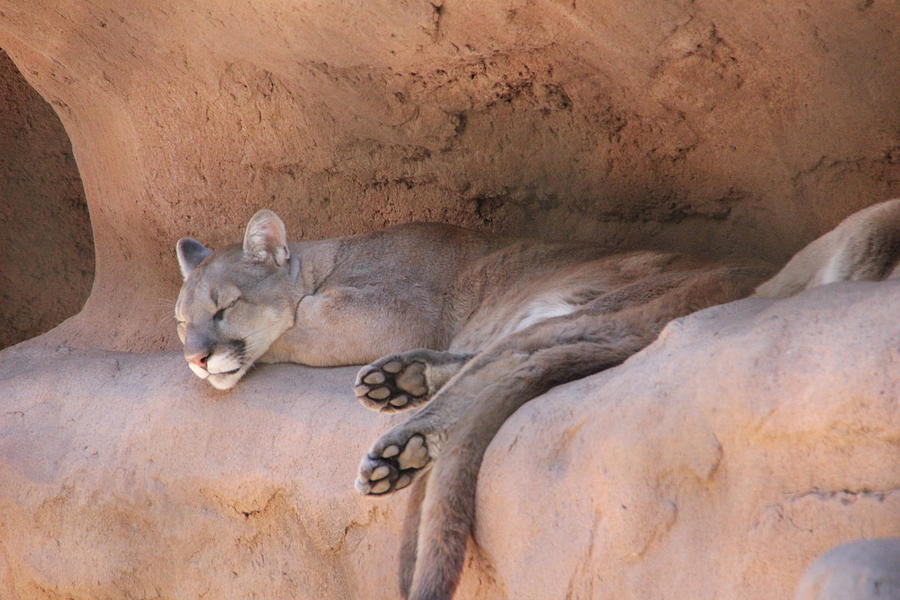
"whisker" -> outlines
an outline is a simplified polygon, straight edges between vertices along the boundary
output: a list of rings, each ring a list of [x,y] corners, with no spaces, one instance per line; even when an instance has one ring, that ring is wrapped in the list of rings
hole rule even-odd
[[[269,330],[274,328],[278,326],[277,322],[276,324],[272,324],[267,326],[264,326],[248,333],[243,336],[243,341],[247,344],[247,338],[261,332]]]
[[[163,316],[152,320],[153,324],[157,326],[164,325],[172,325],[173,331],[177,323],[174,319],[174,317]]]
[[[148,300],[144,299],[147,304],[153,307],[158,308],[164,308],[173,309],[176,302],[176,298],[168,299],[156,298],[152,298]]]
[[[262,345],[261,342],[256,342],[252,341],[248,342],[245,341],[245,352],[248,354],[253,354]]]

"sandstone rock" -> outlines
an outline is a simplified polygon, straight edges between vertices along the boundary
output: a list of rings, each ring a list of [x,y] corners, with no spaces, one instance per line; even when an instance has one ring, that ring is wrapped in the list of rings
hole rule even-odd
[[[652,246],[722,255],[745,254],[780,261],[864,205],[900,195],[897,177],[900,63],[893,59],[900,6],[889,2],[832,4],[811,10],[788,3],[683,3],[365,2],[350,6],[277,0],[196,4],[170,0],[74,3],[0,1],[0,42],[33,87],[55,108],[70,138],[90,208],[97,260],[95,284],[84,311],[47,335],[0,353],[0,597],[13,599],[230,598],[396,598],[396,556],[404,498],[360,499],[351,488],[356,465],[367,444],[395,421],[357,407],[350,388],[354,371],[266,365],[230,394],[221,396],[190,375],[178,353],[125,353],[175,347],[171,308],[179,280],[172,249],[176,238],[191,234],[217,247],[236,241],[249,214],[266,205],[283,215],[295,240],[361,232],[406,220],[437,220],[507,233],[593,240],[617,248]],[[478,529],[460,594],[462,598],[787,598],[811,559],[842,541],[900,534],[897,282],[827,287],[787,301],[746,301],[694,315],[669,327],[658,343],[619,368],[560,388],[521,409],[503,428],[487,456],[480,483]]]
[[[343,4],[272,0],[224,1],[199,5],[178,0],[96,0],[89,3],[0,0],[0,41],[32,86],[53,105],[70,136],[91,212],[97,258],[95,286],[84,311],[46,340],[121,350],[153,350],[176,344],[172,327],[160,327],[179,284],[171,247],[183,234],[199,237],[216,247],[236,241],[247,218],[264,205],[284,216],[294,237],[306,239],[373,230],[399,221],[436,220],[508,233],[593,240],[619,248],[648,245],[720,255],[737,253],[780,261],[860,207],[900,195],[897,175],[900,61],[895,60],[900,4],[893,2],[824,3],[812,9],[785,2],[540,2],[372,1]]]
[[[789,598],[808,563],[828,548],[861,537],[900,536],[900,360],[899,281],[829,285],[786,300],[745,300],[704,311],[671,324],[656,343],[615,369],[555,389],[525,406],[504,426],[488,451],[479,481],[477,530],[459,598],[731,599]],[[351,487],[356,465],[367,444],[396,420],[361,409],[352,398],[353,369],[313,369],[290,365],[262,366],[231,393],[219,394],[192,376],[176,353],[134,354],[57,348],[54,353],[28,343],[0,352],[0,583],[0,596],[17,600],[153,598],[397,598],[395,571],[404,496],[371,500],[357,496]]]
[[[900,537],[870,540],[862,540],[846,543],[830,550],[817,559],[805,573],[795,596],[795,600],[892,600],[900,598]]]

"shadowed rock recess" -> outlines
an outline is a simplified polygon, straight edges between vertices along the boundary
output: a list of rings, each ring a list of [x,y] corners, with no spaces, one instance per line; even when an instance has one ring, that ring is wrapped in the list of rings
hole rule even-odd
[[[0,348],[25,340],[48,330],[79,311],[89,295],[93,278],[94,257],[89,218],[81,183],[69,141],[58,118],[51,108],[23,78],[7,55],[0,50]]]
[[[359,498],[351,483],[367,444],[401,418],[370,414],[352,398],[353,369],[313,369],[290,365],[262,366],[226,395],[193,378],[177,350],[171,313],[179,282],[173,243],[188,234],[217,247],[240,240],[244,222],[261,206],[283,216],[293,240],[357,233],[411,220],[436,220],[508,234],[589,240],[614,248],[653,247],[720,255],[750,255],[779,262],[856,210],[900,194],[900,63],[894,59],[900,4],[877,1],[807,6],[772,2],[380,1],[345,3],[260,0],[189,3],[171,0],[65,2],[0,0],[0,46],[59,117],[71,141],[90,212],[96,255],[95,283],[83,311],[49,333],[0,352],[0,598],[17,600],[234,598],[396,599],[396,568],[404,498]],[[825,286],[786,300],[744,300],[671,323],[656,343],[615,369],[557,388],[515,413],[490,446],[479,481],[477,527],[458,598],[788,599],[815,558],[844,541],[900,535],[900,281]],[[838,553],[811,570],[813,580],[841,582],[848,558]],[[24,164],[2,183],[36,177]]]

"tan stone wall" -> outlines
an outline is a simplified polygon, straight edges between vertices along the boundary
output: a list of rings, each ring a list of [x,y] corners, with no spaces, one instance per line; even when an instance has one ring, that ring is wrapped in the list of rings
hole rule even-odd
[[[67,135],[53,110],[25,80],[7,55],[0,49],[0,349],[44,332],[80,310],[90,291],[93,279],[94,259],[90,222],[81,182]]]
[[[806,9],[793,3],[563,2],[430,2],[301,3],[285,0],[191,4],[173,0],[54,4],[0,0],[0,39],[33,85],[54,104],[73,141],[93,219],[98,262],[95,289],[84,311],[52,339],[116,349],[151,349],[174,343],[168,314],[179,283],[171,246],[185,233],[218,245],[237,239],[247,217],[263,205],[283,213],[294,238],[312,238],[365,231],[407,220],[437,220],[509,233],[592,240],[618,247],[655,246],[715,254],[749,254],[779,261],[856,209],[899,194],[900,64],[893,58],[900,7],[891,2],[829,3]]]

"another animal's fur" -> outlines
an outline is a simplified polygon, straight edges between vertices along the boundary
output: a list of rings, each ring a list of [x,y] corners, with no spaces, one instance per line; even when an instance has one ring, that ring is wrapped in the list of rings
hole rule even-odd
[[[406,597],[417,600],[450,599],[458,582],[474,517],[474,495],[481,457],[499,427],[520,405],[556,385],[617,365],[652,342],[668,321],[709,306],[748,296],[772,271],[767,265],[752,261],[716,262],[700,258],[661,252],[609,253],[592,245],[500,238],[435,223],[405,225],[370,234],[313,242],[287,243],[283,222],[270,211],[259,211],[248,224],[244,244],[213,253],[194,240],[180,240],[176,251],[185,280],[175,310],[186,358],[194,372],[222,390],[234,386],[254,362],[295,362],[320,366],[371,363],[358,373],[355,392],[364,405],[384,413],[424,407],[378,439],[363,459],[356,485],[362,494],[389,494],[414,483],[414,496],[401,558],[401,586]],[[758,296],[785,296],[815,285],[850,279],[876,280],[900,274],[900,199],[862,210],[797,254],[781,272],[755,289]]]

